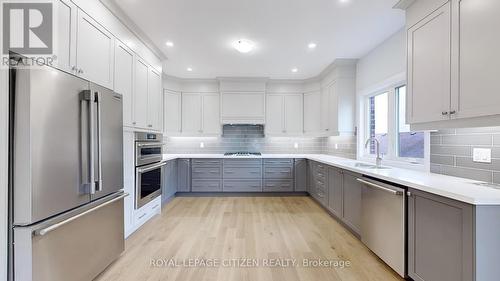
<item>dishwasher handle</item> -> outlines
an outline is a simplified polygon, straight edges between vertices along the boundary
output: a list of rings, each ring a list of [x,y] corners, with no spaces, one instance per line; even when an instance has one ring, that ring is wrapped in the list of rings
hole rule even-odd
[[[403,191],[399,191],[388,188],[371,182],[363,179],[357,178],[357,181],[374,188],[376,188],[383,191],[391,193],[395,195],[402,195],[404,194]]]

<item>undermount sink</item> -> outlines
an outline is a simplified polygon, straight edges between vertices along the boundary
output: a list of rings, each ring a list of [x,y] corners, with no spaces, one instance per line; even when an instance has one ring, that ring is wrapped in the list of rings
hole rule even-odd
[[[390,169],[390,167],[381,166],[377,166],[372,164],[360,163],[355,163],[355,167],[359,168],[372,169]]]

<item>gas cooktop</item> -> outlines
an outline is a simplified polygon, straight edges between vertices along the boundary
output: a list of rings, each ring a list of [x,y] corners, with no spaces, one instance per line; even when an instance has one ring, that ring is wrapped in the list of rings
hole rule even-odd
[[[242,157],[248,157],[257,156],[261,156],[261,153],[257,152],[227,152],[229,153],[225,153],[224,156]]]

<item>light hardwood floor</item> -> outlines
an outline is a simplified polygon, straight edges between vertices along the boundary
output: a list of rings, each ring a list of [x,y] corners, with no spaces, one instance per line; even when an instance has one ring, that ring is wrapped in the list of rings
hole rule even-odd
[[[222,280],[281,280],[285,281],[304,280],[337,280],[348,281],[377,280],[382,281],[403,280],[373,254],[358,240],[310,198],[302,197],[178,197],[164,206],[161,215],[153,219],[126,240],[126,249],[122,256],[96,279],[100,281],[107,280],[177,280],[181,281]],[[169,261],[173,259],[178,263],[192,259],[220,262],[219,267],[177,267],[161,266],[159,259]],[[304,267],[302,263],[304,259],[330,261],[337,261],[341,260],[350,262],[350,267]],[[248,258],[260,266],[250,268],[227,266],[232,259]],[[263,266],[264,262],[279,261],[275,259],[296,259],[298,266],[279,267]],[[156,262],[155,266],[151,265],[152,259]]]

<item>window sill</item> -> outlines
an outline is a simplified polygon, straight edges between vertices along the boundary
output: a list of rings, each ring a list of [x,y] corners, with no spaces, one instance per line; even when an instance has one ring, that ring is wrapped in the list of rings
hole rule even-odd
[[[382,166],[387,166],[405,169],[420,171],[427,172],[429,171],[429,165],[425,163],[417,163],[409,161],[397,159],[384,159],[383,157],[382,162]],[[358,157],[358,159],[356,160],[373,163],[377,162],[375,157],[369,157],[365,156],[363,157]]]

